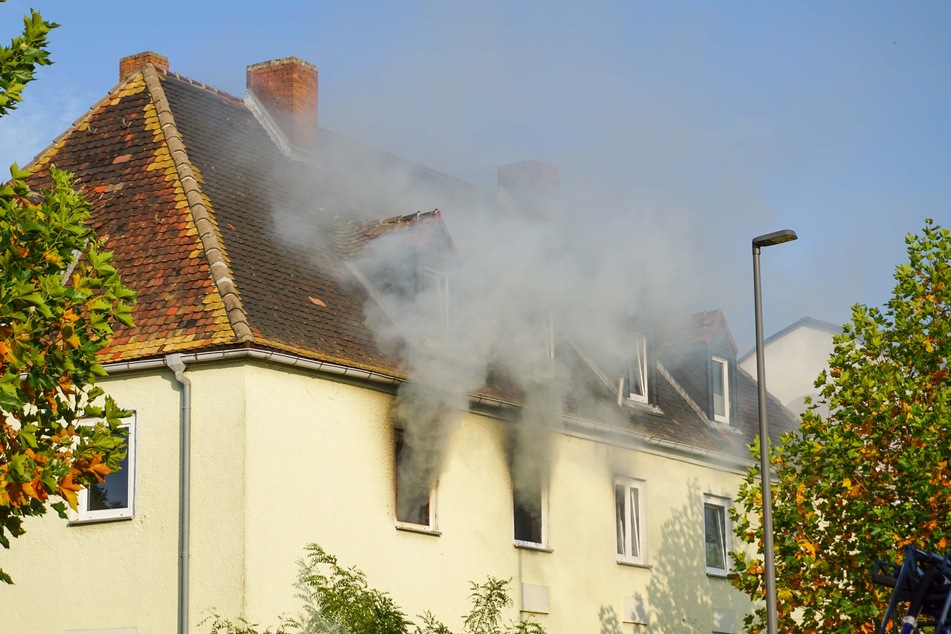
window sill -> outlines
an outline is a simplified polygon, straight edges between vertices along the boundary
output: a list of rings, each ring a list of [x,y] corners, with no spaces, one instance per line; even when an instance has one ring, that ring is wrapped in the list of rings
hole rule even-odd
[[[657,404],[645,400],[633,399],[629,397],[625,397],[623,400],[623,405],[631,409],[638,410],[644,412],[658,415],[662,415],[664,413]]]
[[[395,525],[396,530],[401,531],[427,535],[436,537],[441,536],[442,533],[436,529],[428,526],[400,522],[396,522]]]
[[[733,425],[728,422],[717,421],[708,419],[708,423],[712,428],[723,432],[730,433],[736,435],[741,435],[741,430],[737,427]]]
[[[638,568],[650,570],[652,566],[643,562],[641,562],[623,559],[618,558],[616,561],[618,565],[635,568]]]
[[[78,526],[82,525],[106,523],[127,521],[131,521],[134,517],[134,515],[124,515],[126,516],[107,517],[79,518],[68,520],[68,526]]]
[[[515,548],[548,553],[552,553],[553,549],[538,543],[516,540],[512,542]]]
[[[717,569],[706,568],[706,576],[713,578],[728,579],[729,571]]]

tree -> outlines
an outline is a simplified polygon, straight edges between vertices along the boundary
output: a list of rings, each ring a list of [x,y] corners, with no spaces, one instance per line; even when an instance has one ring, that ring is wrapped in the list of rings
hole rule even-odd
[[[90,205],[73,187],[70,174],[50,167],[48,187],[37,195],[26,183],[31,174],[12,165],[10,181],[0,186],[0,544],[9,549],[11,537],[23,535],[23,518],[45,514],[49,506],[65,519],[67,504],[76,510],[78,490],[100,481],[117,469],[125,451],[120,419],[124,413],[93,384],[106,373],[96,360],[119,322],[132,327],[131,310],[135,293],[123,286],[102,241],[88,226]],[[20,102],[23,88],[33,78],[36,66],[51,63],[45,49],[48,32],[57,25],[44,21],[36,10],[24,19],[24,31],[6,47],[0,47],[0,115],[6,114]],[[0,569],[0,580],[12,584],[12,578]],[[102,421],[94,425],[79,424],[88,418]]]
[[[257,626],[242,619],[236,622],[216,615],[211,615],[211,634],[366,634],[453,634],[452,630],[437,620],[429,611],[420,616],[421,625],[414,625],[388,594],[369,586],[365,574],[354,567],[347,568],[340,565],[337,558],[316,544],[309,544],[306,549],[306,556],[302,564],[297,586],[305,603],[303,613],[296,619],[285,619],[277,630],[258,631]],[[471,583],[471,610],[464,618],[462,634],[545,634],[544,628],[532,621],[515,622],[505,626],[502,622],[502,611],[513,603],[508,593],[508,581],[489,577],[484,584]]]
[[[951,538],[951,386],[948,363],[951,352],[951,232],[927,220],[921,234],[906,237],[908,261],[896,268],[894,293],[882,309],[855,305],[851,320],[836,337],[828,368],[816,380],[821,402],[828,405],[830,413],[823,418],[814,406],[803,414],[799,433],[787,435],[772,452],[774,520],[779,629],[788,632],[873,632],[883,616],[891,590],[871,583],[871,570],[875,560],[901,561],[903,547],[913,543],[922,549],[945,553]],[[751,470],[741,488],[733,515],[737,537],[762,551],[761,506],[758,469]],[[763,598],[761,557],[736,553],[734,584],[756,598]],[[765,608],[747,619],[747,631],[762,631]]]

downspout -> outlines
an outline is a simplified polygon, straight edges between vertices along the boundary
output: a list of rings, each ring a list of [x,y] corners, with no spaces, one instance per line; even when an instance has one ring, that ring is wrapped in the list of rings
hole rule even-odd
[[[179,543],[180,547],[178,573],[178,634],[188,634],[189,614],[189,568],[190,508],[190,442],[191,410],[191,381],[184,375],[185,365],[181,354],[170,354],[165,357],[165,365],[174,372],[175,379],[182,385],[181,400],[180,450],[180,471],[179,475],[180,493],[179,526]]]

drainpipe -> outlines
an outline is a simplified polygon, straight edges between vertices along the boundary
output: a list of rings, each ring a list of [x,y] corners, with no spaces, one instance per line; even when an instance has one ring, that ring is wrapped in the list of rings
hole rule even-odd
[[[180,450],[180,468],[179,481],[180,485],[179,540],[180,548],[178,574],[178,634],[188,634],[189,600],[189,560],[190,506],[190,438],[191,416],[191,381],[184,375],[185,365],[181,354],[170,354],[165,357],[165,365],[173,371],[175,378],[182,386],[181,399]]]

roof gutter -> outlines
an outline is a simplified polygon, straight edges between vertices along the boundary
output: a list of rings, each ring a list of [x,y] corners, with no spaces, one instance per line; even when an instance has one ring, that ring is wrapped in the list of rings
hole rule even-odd
[[[394,376],[335,363],[319,361],[287,353],[251,348],[236,349],[171,355],[187,365],[199,363],[245,360],[257,360],[329,374],[337,377],[366,381],[386,386],[397,387],[405,380]],[[566,427],[584,430],[617,439],[626,439],[640,446],[661,448],[698,458],[730,465],[744,469],[753,464],[752,460],[675,441],[660,438],[621,427],[597,422],[575,416],[562,415]],[[109,375],[169,367],[166,357],[161,358],[102,364]],[[470,407],[484,406],[493,409],[520,409],[519,404],[483,395],[469,394]]]
[[[356,368],[335,363],[318,361],[297,355],[253,348],[236,349],[172,355],[187,365],[198,363],[231,361],[236,360],[256,360],[276,363],[280,364],[357,380],[363,380],[390,386],[397,386],[405,381],[397,377],[373,371]],[[170,367],[167,362],[168,357],[163,358],[149,359],[103,364],[104,369],[110,375]]]
[[[582,430],[587,436],[596,439],[606,437],[618,440],[625,440],[639,447],[656,447],[698,458],[743,469],[753,466],[758,461],[679,442],[655,437],[625,428],[598,422],[563,413],[561,417],[567,431]],[[470,395],[470,405],[491,407],[499,410],[520,408],[517,404],[481,395]]]

